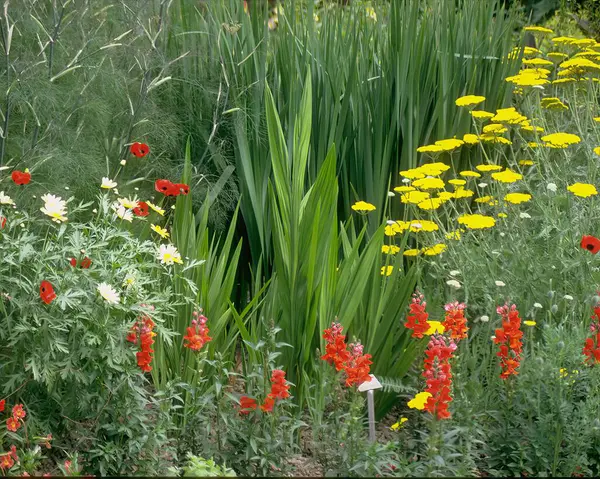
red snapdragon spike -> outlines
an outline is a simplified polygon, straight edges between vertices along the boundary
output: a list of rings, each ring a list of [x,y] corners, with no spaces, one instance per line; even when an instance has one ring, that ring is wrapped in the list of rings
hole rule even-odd
[[[149,215],[149,207],[147,203],[143,201],[139,201],[137,207],[133,209],[133,213],[137,216],[144,217]]]
[[[76,267],[77,266],[77,262],[76,258],[71,258],[69,261],[69,262],[72,267]]]
[[[139,158],[141,158],[145,156],[149,153],[150,150],[148,145],[143,143],[137,142],[136,142],[132,144],[130,148],[130,152],[135,156]]]
[[[42,281],[40,285],[40,297],[45,304],[50,304],[57,297],[55,293],[52,284],[47,281]]]
[[[411,303],[409,306],[410,312],[407,316],[407,322],[404,324],[406,328],[413,330],[411,337],[423,338],[423,336],[429,328],[428,317],[430,316],[425,312],[426,303],[422,294],[415,292]]]
[[[497,312],[502,316],[502,328],[495,329],[495,335],[494,342],[500,345],[499,352],[496,354],[500,359],[502,369],[501,378],[506,380],[509,376],[518,374],[517,368],[520,364],[522,349],[522,341],[523,333],[520,329],[521,325],[521,319],[515,305],[509,307],[507,303],[505,306],[498,307]]]
[[[15,184],[20,186],[29,184],[31,180],[31,174],[28,172],[16,171],[16,170],[12,172],[11,176],[12,180]]]
[[[7,218],[3,216],[0,216],[0,229],[2,229],[6,226]]]
[[[0,401],[0,412],[3,412],[5,408],[6,401],[7,400],[3,399],[1,400]]]
[[[245,415],[249,414],[251,410],[256,410],[257,406],[256,400],[247,396],[241,396],[240,399],[240,414]]]
[[[456,340],[466,339],[469,328],[467,326],[467,320],[464,316],[465,304],[455,301],[445,305],[444,308],[446,312],[444,323],[443,321],[444,330],[450,334],[451,339]]]
[[[81,259],[80,267],[83,269],[87,269],[91,266],[92,262],[90,258],[86,257],[82,260]]]
[[[590,235],[583,235],[581,242],[581,247],[589,251],[593,254],[597,254],[600,250],[600,239]]]
[[[260,409],[264,412],[272,412],[275,402],[274,398],[270,395],[268,395],[264,402],[260,407]]]

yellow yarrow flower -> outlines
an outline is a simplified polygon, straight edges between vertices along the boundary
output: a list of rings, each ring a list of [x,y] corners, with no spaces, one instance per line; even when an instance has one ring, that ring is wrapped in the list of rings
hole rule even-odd
[[[393,245],[382,245],[381,251],[385,254],[389,254],[393,255],[398,253],[400,250],[401,249],[397,246]]]
[[[431,247],[424,248],[422,249],[422,253],[429,256],[439,255],[447,249],[446,245],[442,243],[439,243]]]
[[[439,231],[439,226],[435,222],[428,220],[412,220],[409,224],[411,232],[428,232]]]
[[[497,123],[493,123],[483,127],[483,133],[487,133],[502,134],[508,131],[508,129],[501,124]]]
[[[546,56],[556,62],[564,60],[566,58],[568,58],[568,55],[564,53],[560,52],[548,52]]]
[[[448,200],[445,199],[440,197],[437,198],[433,198],[427,199],[417,204],[417,205],[420,209],[427,210],[435,210],[437,209]]]
[[[471,177],[480,178],[481,176],[481,174],[474,171],[466,170],[465,171],[461,171],[459,174],[464,177]]]
[[[447,182],[450,184],[457,186],[463,186],[466,184],[466,180],[458,179],[451,179]]]
[[[426,190],[431,189],[444,189],[445,185],[444,181],[438,178],[424,178],[416,180],[412,183],[415,187]]]
[[[524,323],[526,326],[530,326],[531,327],[536,325],[536,322],[531,320],[525,320]]]
[[[473,145],[479,143],[479,138],[477,135],[473,134],[465,134],[463,137],[463,142],[464,140],[465,144]]]
[[[467,95],[459,98],[455,100],[455,104],[460,107],[469,106],[473,106],[482,103],[486,98],[482,96],[471,95]]]
[[[530,166],[534,165],[534,162],[532,160],[526,159],[524,159],[519,161],[519,165],[524,166]]]
[[[430,193],[419,191],[411,191],[401,195],[400,199],[402,203],[408,203],[417,204],[422,202],[429,198],[430,198]]]
[[[454,198],[459,199],[472,197],[475,193],[471,190],[458,187],[454,193]]]
[[[528,27],[524,27],[524,31],[535,32],[539,33],[550,34],[555,33],[550,29],[545,27],[537,26],[526,26]]]
[[[504,196],[504,201],[514,204],[518,204],[530,201],[532,197],[530,194],[520,193],[510,193]]]
[[[527,120],[527,117],[523,115],[516,111],[516,108],[512,107],[508,107],[510,108],[498,109],[495,116],[491,118],[491,121],[498,123],[502,123],[511,124],[517,125],[522,123]]]
[[[483,134],[480,136],[480,140],[484,142],[489,143],[504,144],[511,145],[512,143],[510,140],[504,137],[496,135],[497,134],[491,134],[487,133],[489,134]]]
[[[490,228],[495,225],[495,219],[492,217],[479,214],[467,214],[461,216],[457,218],[458,223],[464,225],[470,229],[481,229]]]
[[[593,151],[595,154],[600,156],[600,147],[597,147],[593,149]]]
[[[552,61],[540,58],[533,58],[531,59],[524,59],[522,62],[523,65],[530,66],[554,66],[554,64]]]
[[[523,178],[524,176],[509,169],[502,171],[503,172],[492,173],[491,177],[495,180],[504,183],[513,183]]]
[[[483,172],[498,171],[502,170],[504,168],[503,167],[499,165],[481,164],[483,165],[478,165],[477,164],[476,169]]]
[[[490,203],[493,199],[493,197],[489,195],[481,197],[475,199],[474,201],[477,203],[485,203],[483,204]]]
[[[404,256],[415,256],[419,255],[420,251],[419,249],[408,249],[410,250],[405,250],[403,253]]]
[[[373,211],[377,208],[374,205],[363,201],[358,201],[351,207],[354,211],[361,212],[368,212]]]
[[[445,234],[445,238],[447,239],[454,240],[460,240],[461,238],[461,234],[460,230],[456,230]]]
[[[595,186],[591,184],[577,183],[569,186],[568,185],[567,190],[577,196],[585,198],[592,196],[597,195],[597,191]]]
[[[408,170],[400,171],[400,175],[411,180],[423,178],[425,177],[425,175],[421,170],[417,168],[415,168]]]
[[[431,152],[435,153],[442,152],[449,152],[453,151],[463,145],[465,143],[461,140],[455,139],[445,139],[437,141],[432,145],[427,145],[419,147],[416,151],[422,153]]]
[[[574,134],[566,133],[553,133],[540,138],[545,142],[545,146],[548,146],[552,148],[565,148],[571,145],[579,143],[582,139],[580,137]]]
[[[471,110],[470,113],[473,118],[481,120],[484,120],[492,118],[496,114],[487,111],[481,110]]]
[[[498,217],[501,218],[507,218],[508,215],[504,213],[500,212],[499,214],[498,212]]]
[[[394,191],[401,193],[404,192],[414,191],[417,189],[411,186],[399,186],[394,188]]]

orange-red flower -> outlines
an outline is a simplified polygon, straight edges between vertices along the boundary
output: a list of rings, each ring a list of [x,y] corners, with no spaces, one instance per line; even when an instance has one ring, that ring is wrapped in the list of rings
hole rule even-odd
[[[42,301],[46,304],[50,304],[57,297],[54,291],[53,287],[51,283],[47,281],[42,281],[40,285],[40,297]]]
[[[592,321],[590,328],[592,335],[586,339],[584,344],[583,353],[586,357],[585,364],[592,365],[600,363],[600,306],[596,306],[594,309],[594,313],[592,316]]]
[[[137,364],[143,372],[148,372],[152,371],[152,367],[150,364],[153,358],[151,354],[155,351],[151,348],[154,343],[153,337],[157,334],[153,332],[155,324],[147,314],[141,314],[138,318],[128,334],[126,340],[135,344],[139,341],[140,349],[136,354]],[[147,307],[153,311],[154,307],[142,304],[141,307]]]
[[[449,333],[451,339],[457,340],[466,339],[468,329],[467,324],[467,320],[464,315],[464,311],[467,306],[463,303],[456,302],[446,304],[444,308],[446,312],[445,319],[443,323],[444,331]]]
[[[275,403],[275,399],[272,396],[268,395],[265,399],[264,403],[260,406],[260,409],[264,412],[272,412]]]
[[[600,250],[600,239],[590,235],[583,235],[581,242],[581,247],[589,251],[593,254],[597,254]]]
[[[12,416],[17,419],[22,419],[26,417],[26,413],[24,409],[22,404],[18,404],[13,407],[12,412]]]
[[[0,468],[3,472],[13,467],[14,463],[13,457],[10,453],[7,453],[0,455]]]
[[[11,177],[13,182],[17,185],[26,185],[30,183],[31,179],[31,174],[28,172],[16,171],[16,170],[12,172]]]
[[[3,412],[5,408],[6,401],[7,400],[3,399],[1,400],[0,401],[0,412]]]
[[[287,383],[285,376],[285,371],[277,369],[272,371],[271,380],[271,391],[269,395],[275,399],[286,399],[290,397],[289,390],[290,387]]]
[[[240,414],[244,415],[248,415],[252,410],[256,410],[257,406],[256,400],[250,397],[246,396],[241,396],[240,399]]]
[[[7,218],[3,216],[0,216],[0,229],[2,229],[6,226]]]
[[[138,142],[134,142],[130,147],[130,152],[135,156],[140,158],[146,156],[149,152],[150,150],[148,145],[143,143]]]
[[[416,291],[413,295],[412,303],[409,305],[410,311],[407,317],[407,322],[404,324],[406,328],[413,330],[412,337],[423,338],[423,335],[429,330],[430,326],[428,320],[429,315],[425,312],[426,304],[424,300],[424,296]]]
[[[143,201],[139,201],[137,207],[133,209],[133,213],[137,216],[144,217],[149,215],[149,207],[147,203]]]
[[[208,342],[213,339],[209,336],[208,337],[209,329],[206,325],[208,319],[203,315],[195,311],[193,314],[192,326],[186,328],[186,334],[184,337],[184,347],[188,348],[194,351],[198,351]]]
[[[523,333],[520,328],[521,324],[521,320],[519,313],[514,304],[509,307],[507,303],[503,306],[497,308],[497,313],[502,316],[502,327],[495,330],[494,342],[500,345],[500,350],[497,354],[500,359],[502,369],[501,378],[505,379],[512,375],[518,375],[517,369],[520,364],[522,349],[522,339]]]
[[[448,340],[440,335],[435,335],[430,340],[425,355],[423,376],[426,380],[427,388],[424,390],[432,395],[428,397],[424,410],[430,413],[440,419],[448,419],[452,416],[448,410],[448,406],[452,399],[450,395],[452,383],[452,377],[450,361],[456,348],[456,346],[452,339]]]
[[[6,422],[6,426],[9,431],[15,432],[20,428],[21,424],[18,419],[14,417],[9,417]]]
[[[351,359],[345,364],[346,380],[345,384],[348,388],[355,384],[358,386],[364,382],[371,380],[370,373],[370,366],[372,363],[370,354],[363,354],[363,345],[359,342],[350,345],[351,355]]]
[[[346,362],[350,360],[350,355],[345,342],[345,335],[341,335],[343,328],[340,323],[335,323],[334,321],[329,329],[324,330],[323,338],[327,341],[326,347],[326,354],[320,358],[334,364],[338,372],[343,369]]]

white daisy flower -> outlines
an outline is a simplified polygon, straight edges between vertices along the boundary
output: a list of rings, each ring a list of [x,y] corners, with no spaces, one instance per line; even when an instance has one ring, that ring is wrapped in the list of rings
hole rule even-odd
[[[118,203],[125,208],[129,209],[133,209],[138,207],[139,203],[137,199],[138,198],[118,198]]]
[[[173,244],[166,245],[162,244],[164,245],[160,245],[157,255],[157,257],[161,262],[163,264],[171,265],[175,263],[182,264],[181,256],[177,249]]]
[[[14,201],[8,196],[4,194],[4,191],[0,191],[0,204],[13,205],[14,205]]]
[[[107,189],[111,189],[116,187],[117,185],[118,184],[114,181],[106,177],[103,177],[102,179],[101,188]]]
[[[108,284],[103,282],[98,285],[97,289],[99,293],[104,299],[107,303],[112,304],[118,304],[120,301],[120,297],[118,293]]]
[[[128,209],[118,203],[114,203],[111,207],[112,209],[118,217],[125,221],[132,222],[133,217],[133,213]]]
[[[67,221],[66,212],[66,202],[59,197],[49,194],[45,194],[41,198],[45,203],[44,207],[40,208],[43,213],[52,218],[52,221],[59,223],[62,222]]]

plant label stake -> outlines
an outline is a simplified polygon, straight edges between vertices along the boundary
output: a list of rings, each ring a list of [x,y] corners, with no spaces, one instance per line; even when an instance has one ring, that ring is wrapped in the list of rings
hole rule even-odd
[[[361,392],[367,391],[368,420],[369,424],[369,440],[374,443],[376,439],[375,432],[375,421],[374,398],[374,390],[382,388],[381,384],[374,375],[370,374],[371,380],[363,383],[357,388]]]

